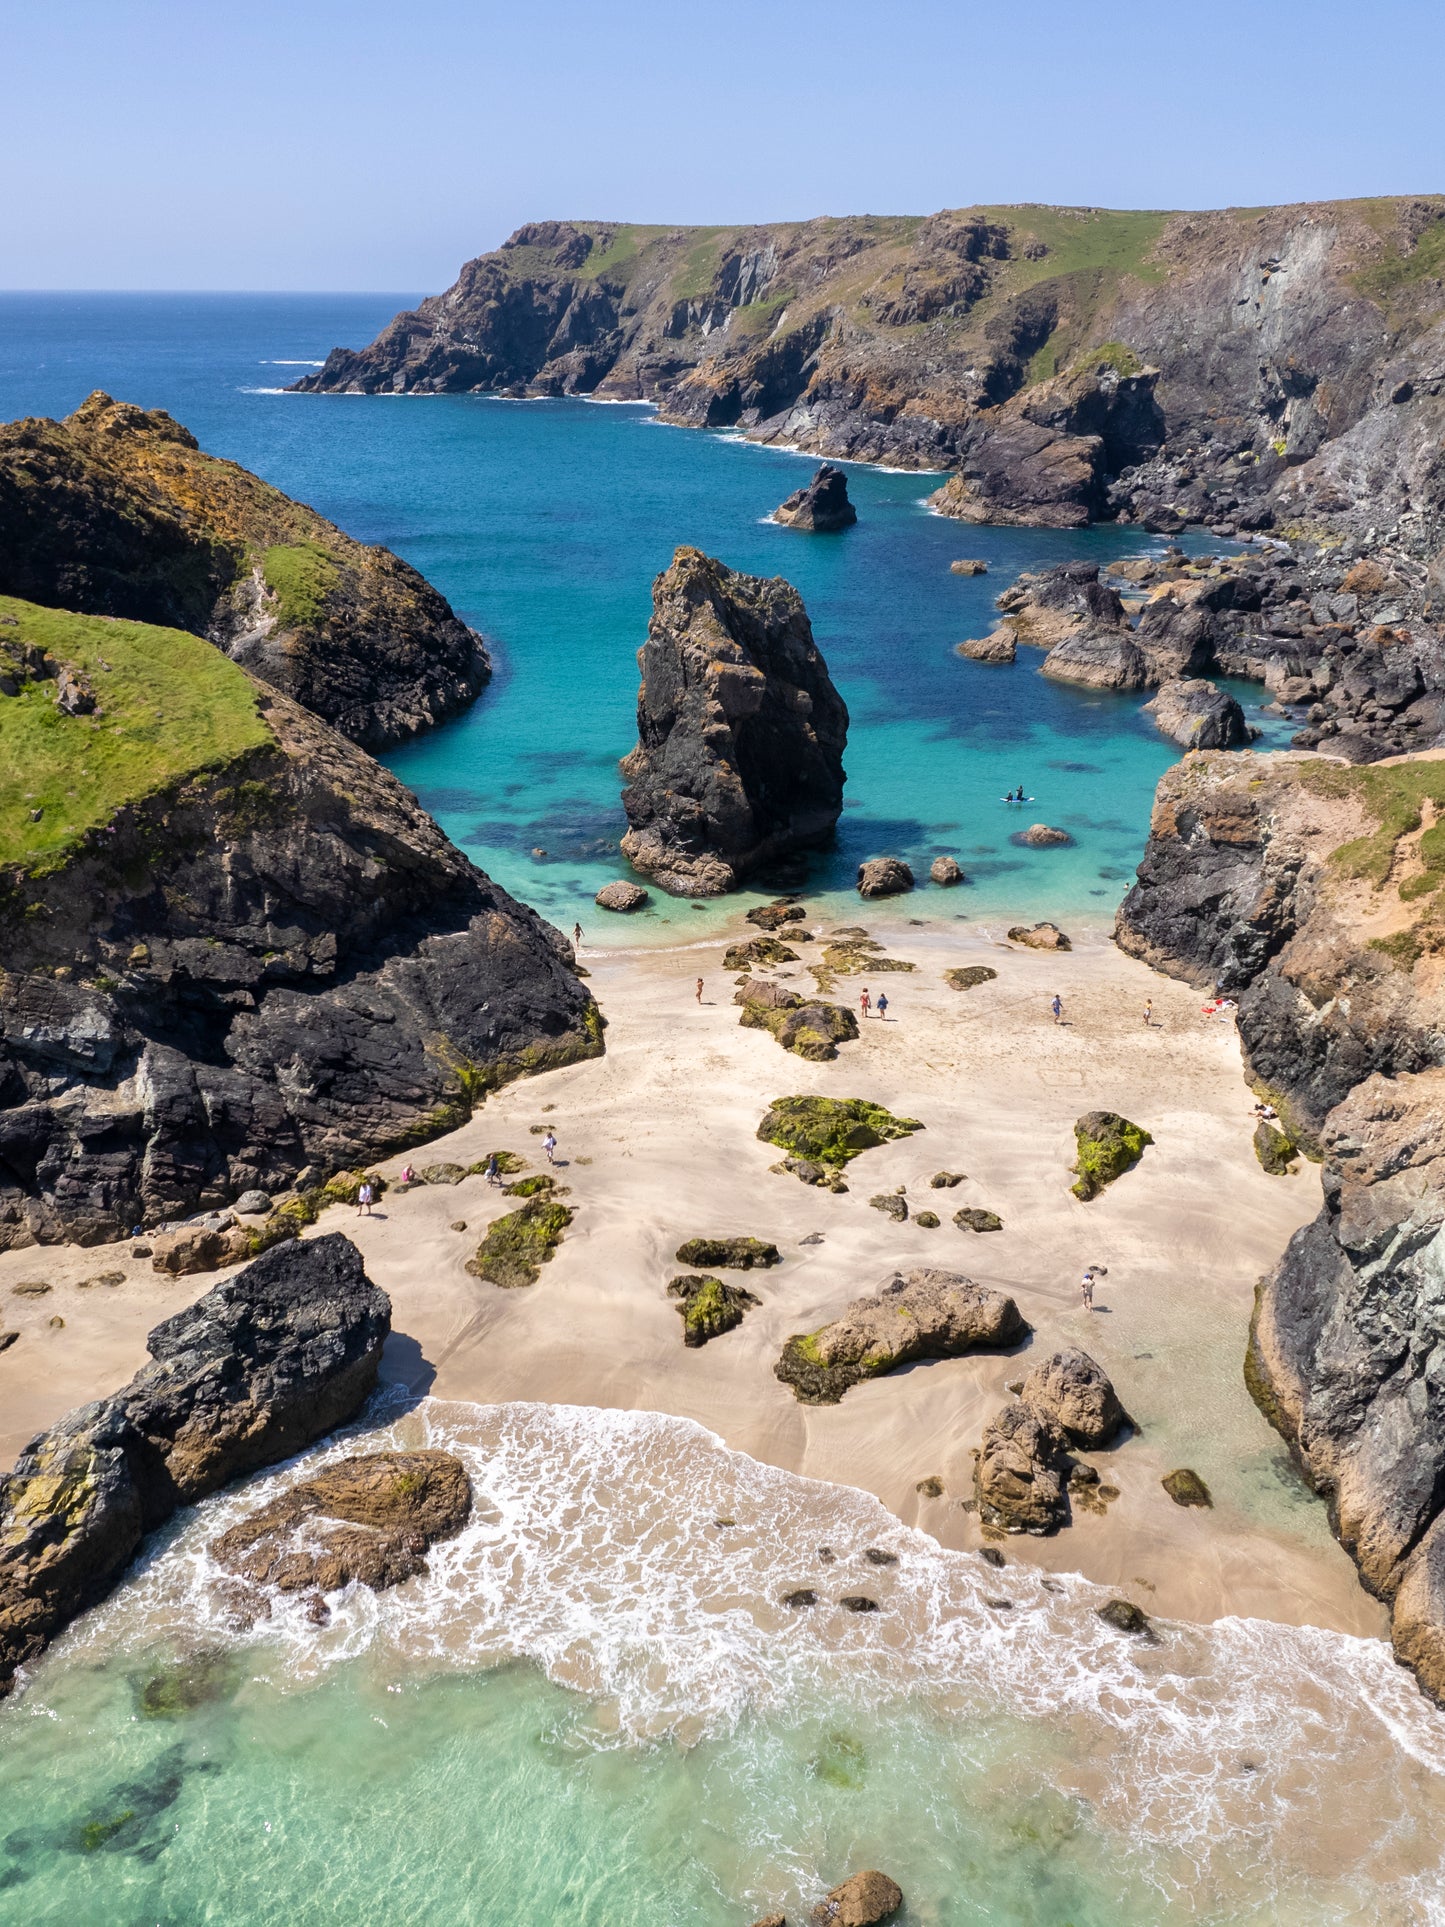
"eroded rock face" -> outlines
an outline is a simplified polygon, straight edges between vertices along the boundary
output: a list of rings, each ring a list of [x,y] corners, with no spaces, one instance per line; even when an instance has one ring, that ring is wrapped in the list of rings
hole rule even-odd
[[[630,826],[621,846],[634,866],[674,895],[720,895],[769,862],[821,846],[831,838],[841,809],[848,714],[815,644],[801,598],[785,581],[740,575],[694,549],[679,548],[669,569],[656,580],[648,640],[640,653],[639,746],[623,761],[623,802]]]
[[[427,1570],[426,1550],[461,1531],[472,1510],[472,1489],[465,1467],[454,1455],[434,1450],[374,1453],[346,1459],[297,1484],[211,1542],[210,1552],[223,1568],[255,1586],[286,1593],[304,1591],[331,1592],[355,1582],[380,1591]]]
[[[228,655],[360,744],[375,748],[399,741],[469,705],[491,675],[483,644],[418,572],[386,549],[364,545],[236,464],[205,455],[189,432],[162,411],[145,412],[97,391],[64,421],[35,418],[0,426],[0,591],[56,607],[183,628],[218,643]]]
[[[1008,1531],[1045,1535],[1068,1523],[1070,1513],[1067,1487],[1069,1459],[1063,1432],[1029,1405],[1021,1402],[1004,1407],[986,1426],[976,1470],[976,1496],[982,1521]]]
[[[813,532],[835,532],[854,524],[857,519],[856,509],[848,498],[846,474],[835,467],[826,464],[819,468],[809,483],[789,496],[774,512],[774,520],[782,525]]]
[[[375,1384],[382,1347],[390,1327],[390,1302],[367,1278],[360,1254],[346,1238],[334,1235],[278,1247],[153,1330],[146,1342],[152,1361],[114,1396],[75,1410],[25,1448],[0,1488],[0,1691],[18,1666],[37,1656],[62,1627],[110,1591],[147,1534],[180,1506],[193,1503],[231,1480],[287,1458],[356,1413]]]
[[[992,1349],[1016,1343],[1028,1330],[1012,1298],[956,1273],[922,1268],[892,1275],[875,1295],[854,1300],[835,1321],[812,1333],[790,1338],[774,1371],[804,1403],[835,1403],[852,1384],[888,1371],[915,1358],[955,1356],[975,1348]]]
[[[1128,1421],[1106,1372],[1089,1354],[1077,1349],[1066,1349],[1035,1366],[1026,1376],[1020,1396],[1023,1403],[1077,1446],[1090,1449],[1108,1444]]]
[[[127,808],[48,873],[0,872],[0,1248],[70,1239],[89,1244],[226,1205],[246,1190],[285,1191],[304,1166],[365,1168],[378,1155],[462,1124],[485,1089],[520,1073],[600,1051],[601,1027],[562,937],[476,870],[388,772],[286,698],[255,685],[271,743]]]
[[[1181,678],[1165,683],[1155,698],[1143,706],[1161,732],[1185,750],[1209,749],[1224,750],[1246,747],[1252,737],[1239,702],[1206,679]]]

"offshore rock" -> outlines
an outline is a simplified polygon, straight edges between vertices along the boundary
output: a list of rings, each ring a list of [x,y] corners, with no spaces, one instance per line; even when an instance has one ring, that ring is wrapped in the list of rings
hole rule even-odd
[[[941,855],[933,860],[930,866],[930,879],[934,884],[944,887],[951,887],[964,883],[966,878],[962,868],[953,856]]]
[[[812,1910],[809,1917],[811,1927],[876,1927],[893,1916],[903,1904],[903,1892],[890,1877],[876,1870],[866,1870],[853,1875],[830,1891]]]
[[[308,1164],[320,1173],[367,1168],[373,1159],[458,1127],[487,1090],[519,1074],[601,1051],[600,1021],[560,935],[475,869],[389,772],[307,712],[217,659],[258,715],[257,746],[144,793],[48,863],[0,871],[0,1249],[69,1239],[89,1245],[226,1206],[245,1191],[284,1192]],[[90,730],[91,719],[64,720],[59,727]]]
[[[810,483],[793,493],[774,511],[773,519],[782,525],[814,532],[836,532],[857,522],[856,509],[848,498],[846,474],[835,467],[825,464],[817,470]]]
[[[630,827],[621,844],[631,863],[672,895],[712,896],[734,889],[751,871],[829,842],[841,810],[848,715],[816,646],[800,596],[786,581],[740,575],[695,549],[681,547],[654,585],[653,616],[640,658],[639,745],[623,762],[623,803]]]
[[[902,860],[891,857],[882,857],[868,860],[858,866],[856,888],[861,898],[870,899],[906,893],[914,889],[915,881],[911,867]]]
[[[630,914],[644,907],[650,901],[650,893],[640,886],[624,880],[617,880],[603,886],[595,895],[594,901],[599,907],[615,913]]]
[[[991,664],[1010,664],[1016,660],[1016,639],[1012,629],[1001,625],[985,637],[966,640],[957,645],[957,653],[969,659]]]
[[[1185,750],[1226,750],[1246,747],[1252,738],[1239,702],[1206,679],[1182,678],[1167,682],[1144,708],[1161,732]]]
[[[491,665],[481,642],[416,570],[386,549],[362,544],[236,464],[204,454],[191,434],[163,411],[144,411],[96,391],[63,422],[34,417],[0,427],[0,592],[79,612],[167,625],[209,638],[240,663],[357,742],[375,749],[399,741],[469,705],[488,679]]]
[[[278,1247],[153,1330],[146,1342],[152,1361],[114,1396],[75,1410],[25,1448],[0,1487],[0,1689],[71,1620],[106,1595],[149,1533],[174,1513],[230,1481],[293,1455],[313,1440],[355,1415],[375,1384],[382,1347],[390,1328],[390,1302],[367,1278],[360,1254],[346,1238],[334,1235]]]

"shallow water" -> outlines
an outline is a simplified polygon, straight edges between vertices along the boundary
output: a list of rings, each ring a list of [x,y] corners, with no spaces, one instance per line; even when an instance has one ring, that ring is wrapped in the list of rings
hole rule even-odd
[[[811,536],[769,523],[768,512],[811,472],[812,459],[658,423],[647,407],[446,398],[293,397],[275,390],[336,343],[363,343],[409,296],[0,296],[0,414],[67,411],[93,386],[178,414],[210,449],[239,459],[366,539],[387,542],[423,570],[490,641],[498,669],[491,687],[468,714],[386,759],[481,866],[564,928],[581,919],[590,941],[670,941],[708,934],[736,915],[737,900],[699,912],[665,898],[625,925],[592,909],[594,891],[626,869],[615,847],[622,830],[617,762],[635,742],[636,652],[646,633],[652,580],[681,542],[698,545],[744,571],[784,575],[802,591],[819,641],[852,714],[845,811],[835,848],[816,864],[811,885],[845,913],[857,862],[882,852],[904,856],[921,872],[943,851],[962,859],[971,887],[916,897],[917,914],[974,920],[1051,915],[1107,923],[1141,854],[1155,783],[1177,753],[1139,712],[1139,700],[1047,683],[1028,649],[1010,668],[969,663],[952,646],[993,626],[993,598],[1019,571],[1082,555],[1104,559],[1163,547],[1140,531],[975,529],[929,514],[922,501],[940,478],[850,465],[858,526],[835,536]],[[1036,851],[1014,847],[1009,836],[1040,819],[1069,830],[1074,847]],[[964,554],[988,560],[987,578],[953,577],[947,563]],[[1021,782],[1034,802],[1012,809],[1001,798]],[[1256,713],[1262,691],[1241,691]]]
[[[909,1921],[936,1923],[1384,1922],[1438,1919],[1445,1844],[1445,1731],[1379,1643],[1249,1621],[1160,1626],[1158,1645],[1139,1645],[1100,1624],[1101,1588],[943,1550],[861,1493],[797,1478],[730,1452],[700,1426],[654,1415],[528,1405],[425,1404],[361,1428],[372,1443],[442,1444],[467,1459],[479,1507],[460,1539],[433,1551],[431,1574],[387,1595],[343,1594],[321,1630],[292,1606],[246,1635],[228,1632],[205,1541],[297,1472],[288,1468],[186,1515],[124,1592],[66,1637],[0,1715],[0,1890],[4,1917],[70,1923],[352,1921],[742,1923],[774,1905],[796,1912],[854,1865],[883,1864],[906,1886]],[[178,1655],[190,1655],[197,1706],[147,1718],[143,1692]],[[852,1591],[875,1597],[877,1615],[848,1615],[833,1602]],[[778,1596],[796,1585],[816,1588],[817,1607],[789,1611]],[[869,1564],[868,1546],[896,1554],[896,1566]]]

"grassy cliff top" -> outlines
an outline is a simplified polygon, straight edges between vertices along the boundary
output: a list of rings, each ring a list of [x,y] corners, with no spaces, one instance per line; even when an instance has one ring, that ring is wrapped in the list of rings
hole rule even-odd
[[[200,770],[221,766],[274,740],[257,710],[255,684],[215,646],[180,630],[108,618],[76,615],[0,595],[0,679],[18,693],[0,695],[0,865],[48,869],[87,833],[110,820],[119,809]],[[70,714],[59,706],[57,671],[63,666],[77,676],[96,706],[92,713]],[[49,674],[37,671],[36,650],[49,657]]]

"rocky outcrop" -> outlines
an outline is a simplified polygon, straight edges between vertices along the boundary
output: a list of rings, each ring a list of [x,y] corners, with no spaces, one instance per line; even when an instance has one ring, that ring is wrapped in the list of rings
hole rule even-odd
[[[603,886],[596,894],[594,900],[598,907],[615,913],[630,914],[645,907],[650,900],[650,893],[640,886],[624,880],[617,880]]]
[[[775,1099],[759,1124],[757,1137],[803,1159],[841,1168],[866,1150],[907,1136],[924,1128],[919,1121],[896,1116],[869,1100],[800,1095]]]
[[[145,1538],[181,1505],[192,1504],[231,1480],[282,1460],[356,1413],[373,1387],[390,1320],[390,1301],[369,1282],[357,1249],[338,1234],[275,1249],[153,1330],[146,1343],[152,1360],[116,1395],[72,1412],[26,1447],[0,1488],[0,1690],[71,1620],[107,1594]]]
[[[773,513],[774,521],[784,526],[812,532],[836,532],[857,522],[857,511],[848,496],[846,475],[835,467],[826,464],[818,469],[809,483],[789,496]]]
[[[696,550],[682,547],[654,585],[652,620],[640,658],[639,746],[623,762],[623,803],[630,827],[621,844],[632,865],[675,895],[721,895],[767,865],[828,843],[841,813],[848,714],[815,644],[800,596],[786,581],[742,576]]]
[[[1439,1569],[1445,1526],[1445,1413],[1435,1365],[1445,1214],[1445,971],[1437,813],[1445,801],[1445,762],[1414,759],[1357,768],[1303,756],[1200,755],[1170,771],[1161,784],[1140,879],[1119,912],[1118,941],[1160,968],[1232,996],[1249,1078],[1270,1093],[1290,1138],[1324,1160],[1325,1204],[1259,1286],[1246,1374],[1252,1392],[1329,1506],[1332,1525],[1371,1590],[1393,1604],[1396,1653],[1445,1704],[1445,1590]]]
[[[673,1278],[667,1287],[668,1295],[680,1301],[677,1308],[683,1319],[684,1345],[689,1348],[697,1348],[737,1326],[749,1310],[761,1302],[754,1293],[711,1276],[689,1274]]]
[[[685,1265],[737,1269],[772,1268],[782,1261],[776,1244],[749,1236],[699,1237],[684,1242],[675,1253],[676,1260]]]
[[[915,882],[912,870],[906,862],[891,856],[867,860],[858,866],[856,886],[859,895],[866,900],[906,893],[912,890]]]
[[[1206,679],[1181,678],[1165,683],[1157,696],[1143,707],[1161,732],[1186,751],[1200,749],[1225,750],[1245,747],[1253,737],[1238,701]]]
[[[891,1918],[903,1904],[903,1892],[890,1877],[876,1870],[866,1870],[853,1875],[831,1890],[812,1910],[809,1917],[811,1927],[875,1927]]]
[[[1154,1141],[1149,1132],[1115,1112],[1093,1111],[1080,1117],[1075,1123],[1076,1161],[1072,1168],[1076,1175],[1071,1191],[1083,1202],[1097,1197],[1103,1189],[1137,1164],[1145,1148]]]
[[[999,627],[985,637],[969,639],[957,645],[956,653],[971,660],[1001,665],[1014,663],[1016,657],[1016,642],[1013,633],[1005,627]]]
[[[1108,1374],[1091,1356],[1079,1349],[1066,1349],[1033,1367],[1025,1378],[1020,1393],[1021,1402],[1073,1444],[1086,1449],[1108,1445],[1128,1421]]]
[[[130,770],[130,788],[75,799],[76,827],[0,873],[0,1247],[68,1239],[90,1244],[225,1206],[251,1188],[283,1193],[309,1167],[312,1182],[459,1126],[486,1091],[513,1076],[601,1051],[600,1021],[559,934],[477,872],[394,778],[324,724],[191,639],[154,629],[126,639],[144,671],[181,643],[209,670],[211,709],[234,708],[240,743],[215,756],[213,736],[160,732],[138,763],[118,697],[104,720],[66,719],[48,740],[63,761],[66,730],[85,731],[95,757],[114,719],[117,740],[95,771]]]
[[[147,412],[96,392],[63,421],[32,418],[0,426],[0,592],[65,609],[181,628],[214,641],[237,661],[357,742],[375,748],[400,741],[471,703],[491,673],[481,641],[419,573],[386,549],[362,544],[236,464],[204,454],[191,434],[162,410]]]
[[[375,1453],[344,1459],[294,1486],[210,1542],[210,1554],[222,1568],[256,1589],[325,1594],[358,1582],[377,1592],[427,1571],[428,1548],[459,1533],[472,1512],[473,1491],[465,1467],[454,1455],[438,1450]]]
[[[734,1002],[742,1006],[739,1022],[742,1027],[768,1030],[783,1048],[810,1061],[831,1061],[837,1057],[837,1045],[859,1038],[858,1020],[851,1009],[817,998],[805,998],[776,983],[753,980],[735,992]]]
[[[975,1470],[975,1495],[982,1523],[1004,1530],[1043,1536],[1070,1522],[1068,1490],[1069,1456],[1063,1433],[1045,1416],[1021,1401],[1005,1407],[986,1426]]]
[[[994,1349],[1015,1344],[1029,1331],[1012,1298],[959,1274],[926,1268],[893,1275],[875,1295],[854,1300],[837,1319],[813,1332],[790,1337],[774,1370],[779,1379],[791,1386],[800,1402],[836,1403],[852,1385],[917,1359],[952,1357],[973,1349]]]
[[[967,878],[956,858],[946,855],[942,855],[933,859],[929,872],[931,881],[936,885],[943,887],[952,887],[965,883]]]

